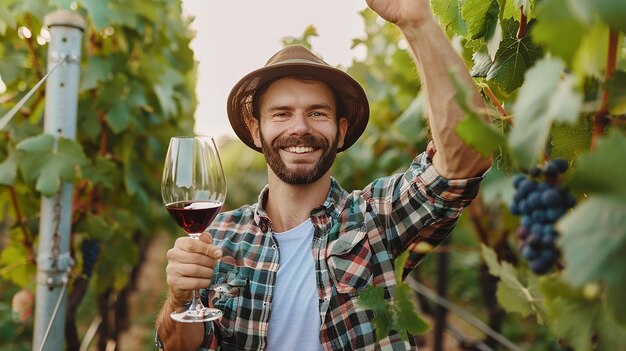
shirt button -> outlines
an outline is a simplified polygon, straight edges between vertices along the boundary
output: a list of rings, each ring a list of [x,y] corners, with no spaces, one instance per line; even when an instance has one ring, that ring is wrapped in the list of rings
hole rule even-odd
[[[325,298],[324,296],[324,301],[327,301],[325,302],[329,301],[329,297],[327,295]]]

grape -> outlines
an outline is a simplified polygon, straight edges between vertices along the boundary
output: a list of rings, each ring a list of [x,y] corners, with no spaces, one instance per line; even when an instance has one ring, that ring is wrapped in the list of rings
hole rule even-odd
[[[554,159],[553,161],[552,159],[552,164],[554,164],[560,173],[564,173],[566,172],[568,168],[568,164],[567,160],[563,159]]]
[[[555,159],[545,163],[543,166],[532,167],[527,174],[516,174],[513,178],[513,185],[516,190],[509,208],[510,213],[521,217],[517,231],[517,236],[521,243],[519,247],[521,256],[529,262],[529,267],[534,273],[539,275],[546,274],[557,262],[559,254],[555,245],[558,235],[554,225],[566,212],[576,204],[576,199],[565,189],[559,185],[562,175],[568,168],[568,162],[564,159]]]
[[[548,207],[555,208],[563,205],[563,198],[561,197],[561,193],[557,190],[553,188],[548,188],[542,192],[540,196],[543,203]]]
[[[522,174],[518,174],[513,177],[513,184],[515,189],[518,189],[521,182],[527,178]]]
[[[100,248],[100,244],[98,241],[91,239],[85,240],[81,243],[82,254],[83,258],[83,273],[88,276],[91,276],[93,272],[93,269],[97,260]]]

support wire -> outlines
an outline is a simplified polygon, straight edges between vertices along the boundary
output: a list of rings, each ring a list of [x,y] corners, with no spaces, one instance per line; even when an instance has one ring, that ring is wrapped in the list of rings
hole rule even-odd
[[[47,79],[61,64],[65,63],[68,57],[67,56],[63,56],[56,65],[52,67],[44,77],[36,84],[33,87],[15,106],[4,115],[0,119],[0,132],[6,126],[17,113],[40,87]]]

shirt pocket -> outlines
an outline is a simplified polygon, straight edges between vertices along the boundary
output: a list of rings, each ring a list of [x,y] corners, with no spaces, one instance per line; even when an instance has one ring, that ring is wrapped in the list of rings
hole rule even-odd
[[[224,337],[229,337],[233,336],[235,331],[237,318],[243,296],[243,291],[247,285],[247,278],[240,276],[238,268],[233,268],[227,271],[222,271],[216,272],[217,276],[209,292],[209,298],[212,306],[222,311],[223,316],[214,322]]]
[[[329,271],[339,293],[355,295],[368,286],[372,279],[372,253],[367,234],[363,227],[358,229],[346,232],[328,245],[327,252],[327,263]]]

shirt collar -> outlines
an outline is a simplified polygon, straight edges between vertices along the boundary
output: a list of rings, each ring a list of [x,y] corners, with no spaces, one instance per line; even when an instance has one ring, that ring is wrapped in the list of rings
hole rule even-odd
[[[340,212],[346,202],[348,193],[342,189],[336,180],[331,176],[331,185],[325,201],[323,205],[311,211],[311,216],[318,216],[324,214],[326,214],[336,219],[340,216]],[[258,197],[254,215],[254,219],[257,225],[261,226],[262,223],[270,224],[270,219],[263,206],[269,190],[269,186],[267,184],[260,193]]]

